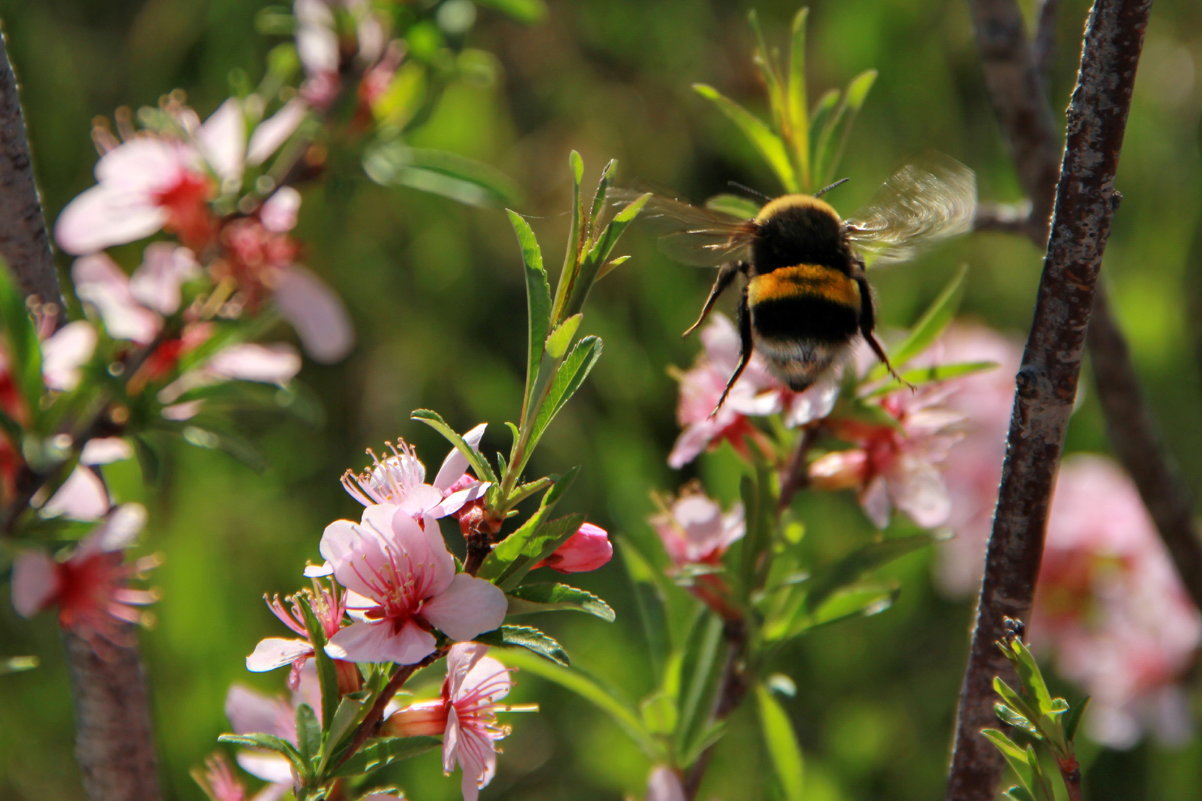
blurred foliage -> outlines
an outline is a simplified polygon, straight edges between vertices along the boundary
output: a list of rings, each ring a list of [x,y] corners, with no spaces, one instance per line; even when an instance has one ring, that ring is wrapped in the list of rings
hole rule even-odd
[[[259,638],[279,631],[259,596],[293,588],[327,521],[359,513],[337,484],[338,474],[363,462],[363,448],[403,434],[431,466],[446,450],[436,433],[408,420],[410,409],[435,407],[455,430],[517,417],[526,355],[523,270],[505,214],[350,177],[305,193],[300,229],[309,243],[305,261],[342,292],[356,320],[361,342],[347,362],[302,373],[327,411],[319,426],[265,415],[246,421],[272,464],[259,475],[219,454],[182,449],[163,467],[167,483],[150,498],[152,547],[167,557],[154,582],[165,591],[154,630],[144,633],[169,799],[201,798],[187,773],[227,727],[221,707],[231,681],[278,692],[280,677],[247,675],[242,662]],[[786,28],[797,6],[776,0],[557,3],[529,26],[495,13],[489,6],[519,6],[537,17],[538,3],[446,1],[476,13],[470,44],[496,56],[498,79],[453,87],[410,145],[442,149],[493,166],[523,191],[520,205],[549,254],[557,251],[572,188],[561,165],[574,147],[591,166],[619,159],[617,182],[697,200],[725,190],[730,179],[774,192],[775,181],[731,124],[690,87],[704,82],[762,115],[767,107],[749,55],[755,40],[746,18],[753,5],[769,41]],[[1202,407],[1202,320],[1200,152],[1202,5],[1178,1],[1154,8],[1118,178],[1123,195],[1103,269],[1154,410],[1190,485],[1202,486],[1202,453],[1196,410]],[[775,666],[797,685],[797,696],[779,701],[800,734],[806,799],[927,799],[941,795],[971,609],[934,593],[926,551],[908,555],[883,571],[905,589],[889,613],[815,633],[779,652]],[[262,3],[244,0],[0,0],[0,14],[19,79],[48,218],[91,183],[90,119],[182,87],[202,115],[227,96],[230,74],[260,64],[273,41],[255,32]],[[660,257],[651,238],[632,235],[622,245],[634,258],[597,287],[586,328],[606,340],[605,354],[530,466],[538,474],[584,465],[565,502],[617,535],[649,546],[650,491],[671,490],[701,469],[710,489],[733,499],[739,469],[733,458],[717,458],[675,475],[664,462],[675,434],[675,385],[666,368],[691,362],[697,345],[680,340],[712,277]],[[947,152],[975,168],[984,201],[1018,201],[1017,185],[988,102],[964,3],[811,2],[810,89],[841,86],[870,68],[879,76],[847,144],[843,168],[852,181],[829,200],[852,211],[898,163],[926,148]],[[528,673],[519,674],[514,703],[539,700],[543,712],[518,719],[486,798],[558,799],[642,796],[649,764],[612,721],[578,698]],[[0,676],[0,797],[15,800],[79,797],[70,751],[72,716],[58,635],[50,625],[26,625],[5,602],[0,605],[2,656],[37,655],[39,668]],[[963,308],[998,329],[1025,330],[1041,263],[1039,253],[1019,237],[982,233],[942,247],[916,265],[875,275],[884,338],[892,322],[914,320],[963,262],[970,265]],[[1182,751],[1149,743],[1119,754],[1079,744],[1088,790],[1093,799],[1177,799],[1195,796],[1202,748],[1196,741]],[[585,616],[557,616],[545,625],[587,671],[639,698],[652,691],[645,650],[627,638],[634,624],[609,625]],[[760,724],[750,703],[733,718],[701,796],[747,801],[771,797],[769,754],[749,747]],[[869,539],[872,529],[849,498],[809,497],[800,508],[812,547],[836,554]],[[1063,108],[1074,77],[1085,1],[1062,2],[1049,83],[1054,108]],[[457,782],[443,778],[433,753],[399,776],[413,799],[457,799]],[[626,576],[617,561],[578,583],[612,601],[620,621],[637,619]],[[1069,435],[1069,449],[1106,450],[1100,416],[1087,381]],[[136,497],[140,478],[132,467],[114,477],[125,497]],[[482,443],[485,454],[501,449],[504,433],[495,425]]]

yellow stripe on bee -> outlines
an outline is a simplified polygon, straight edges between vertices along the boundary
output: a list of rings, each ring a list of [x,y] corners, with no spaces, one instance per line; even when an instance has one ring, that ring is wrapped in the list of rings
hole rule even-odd
[[[841,219],[833,207],[824,201],[811,195],[799,194],[788,194],[776,198],[770,201],[762,207],[756,217],[755,222],[761,224],[771,217],[789,208],[813,208],[829,214],[837,220]]]
[[[857,283],[839,270],[827,266],[803,264],[776,269],[766,274],[754,276],[748,284],[748,302],[751,306],[773,300],[803,296],[818,296],[837,304],[858,309],[862,303]]]

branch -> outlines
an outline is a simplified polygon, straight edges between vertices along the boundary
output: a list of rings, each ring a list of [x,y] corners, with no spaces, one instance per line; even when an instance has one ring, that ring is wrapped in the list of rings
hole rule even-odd
[[[92,801],[156,801],[162,797],[159,788],[148,695],[134,626],[128,626],[130,645],[108,645],[100,656],[88,641],[68,631],[64,631],[65,647],[72,683],[77,725],[76,752],[87,796]]]
[[[62,309],[62,299],[32,168],[32,161],[20,104],[16,78],[9,60],[4,37],[0,33],[0,254],[7,263],[26,296],[35,296],[43,303],[51,303]]]
[[[1109,232],[1115,197],[1113,184],[1151,0],[1095,0],[1087,23],[1077,82],[1068,111],[1066,144],[1034,319],[1020,370],[1001,484],[967,668],[961,690],[957,732],[946,797],[947,801],[992,801],[1003,759],[978,733],[993,722],[992,677],[1010,674],[1007,662],[994,643],[1005,634],[1004,618],[1028,619],[1038,573],[1051,492],[1075,393],[1101,259]],[[978,7],[994,6],[999,0],[983,0]],[[987,61],[999,54],[983,53]]]

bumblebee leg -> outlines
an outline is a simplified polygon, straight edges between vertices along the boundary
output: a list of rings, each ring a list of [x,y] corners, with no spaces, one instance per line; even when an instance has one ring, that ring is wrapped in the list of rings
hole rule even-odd
[[[707,299],[696,321],[682,333],[682,337],[687,336],[695,330],[704,320],[723,291],[729,286],[735,275],[746,270],[747,266],[746,262],[729,262],[720,267]]]
[[[738,325],[741,343],[741,355],[735,369],[728,381],[718,402],[709,416],[714,417],[721,408],[734,384],[746,367],[751,356],[753,345],[751,319],[747,298],[747,287],[744,286],[741,296],[738,311]]]
[[[914,385],[902,378],[892,365],[882,346],[873,333],[875,325],[875,310],[871,287],[861,274],[854,277],[861,296],[860,330],[863,337],[879,360],[883,363],[892,377],[913,391],[916,389]]]

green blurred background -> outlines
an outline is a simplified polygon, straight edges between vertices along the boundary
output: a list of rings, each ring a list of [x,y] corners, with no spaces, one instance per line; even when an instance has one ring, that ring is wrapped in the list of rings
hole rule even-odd
[[[220,454],[179,448],[164,486],[145,498],[153,515],[146,546],[167,557],[153,581],[163,592],[156,627],[145,635],[167,796],[175,800],[202,797],[188,775],[226,727],[222,702],[233,680],[277,693],[283,675],[249,675],[242,662],[259,638],[281,632],[259,596],[294,589],[327,521],[358,514],[336,480],[345,468],[362,466],[364,448],[401,435],[413,443],[433,471],[447,449],[435,433],[406,419],[411,408],[434,407],[460,431],[487,420],[486,451],[508,447],[501,423],[516,417],[525,342],[523,290],[518,252],[504,214],[344,175],[304,193],[305,262],[339,289],[355,318],[360,343],[350,358],[334,367],[307,366],[302,376],[327,411],[318,426],[271,414],[242,419],[273,465],[258,475]],[[501,169],[523,190],[515,208],[530,216],[550,264],[558,265],[567,226],[569,149],[583,153],[590,181],[609,157],[620,161],[619,182],[701,200],[735,180],[773,194],[773,179],[730,125],[689,88],[702,81],[762,112],[765,106],[751,58],[750,8],[782,47],[796,4],[776,0],[721,2],[579,0],[552,4],[542,22],[526,26],[481,7],[468,43],[494,53],[501,69],[493,85],[453,87],[413,143],[468,155]],[[1104,273],[1155,412],[1191,487],[1202,477],[1202,326],[1199,135],[1202,4],[1178,0],[1154,6],[1118,179],[1124,197],[1107,253]],[[822,631],[780,655],[775,668],[792,676],[800,691],[788,704],[806,753],[810,799],[926,799],[940,797],[971,608],[938,598],[930,584],[930,552],[909,556],[888,571],[905,587],[900,602],[885,615]],[[121,105],[140,106],[179,86],[203,115],[225,98],[231,70],[255,71],[272,41],[255,32],[258,0],[0,0],[0,14],[18,74],[48,219],[93,181],[89,122]],[[698,474],[718,496],[734,497],[738,467],[726,453],[674,472],[664,462],[676,434],[675,385],[666,368],[691,363],[698,344],[678,337],[694,316],[712,276],[667,262],[646,232],[633,231],[619,249],[635,259],[599,285],[584,325],[605,340],[605,353],[591,380],[556,423],[531,468],[544,473],[585,466],[565,503],[622,538],[647,542],[651,490],[670,491]],[[810,16],[810,92],[844,85],[855,74],[873,67],[881,73],[852,135],[841,172],[853,178],[833,202],[849,212],[902,160],[927,148],[944,151],[975,168],[984,202],[1016,202],[1020,194],[987,99],[965,4],[813,0]],[[541,702],[542,713],[515,717],[498,775],[483,798],[607,799],[642,795],[649,764],[612,723],[581,700],[521,674],[514,700]],[[2,655],[37,654],[41,669],[0,678],[0,799],[78,799],[81,787],[71,758],[72,714],[58,634],[48,617],[27,624],[0,603]],[[1041,254],[1018,237],[981,233],[876,278],[884,330],[912,322],[961,262],[970,266],[965,312],[1003,330],[1024,331],[1030,317]],[[542,621],[581,666],[639,698],[652,689],[622,567],[616,562],[577,582],[612,601],[620,623],[559,616]],[[1085,746],[1088,798],[1197,798],[1202,747],[1170,750],[1148,743],[1122,754]],[[741,801],[775,797],[750,710],[743,709],[718,754],[701,797]],[[1087,3],[1063,2],[1049,91],[1058,110],[1068,103]],[[813,535],[836,553],[873,535],[851,499],[818,504],[806,520]],[[392,774],[416,801],[458,798],[458,780],[444,779],[432,753]],[[1106,450],[1100,417],[1087,382],[1069,434],[1071,450]],[[117,476],[121,489],[137,494],[139,477],[133,468]]]

